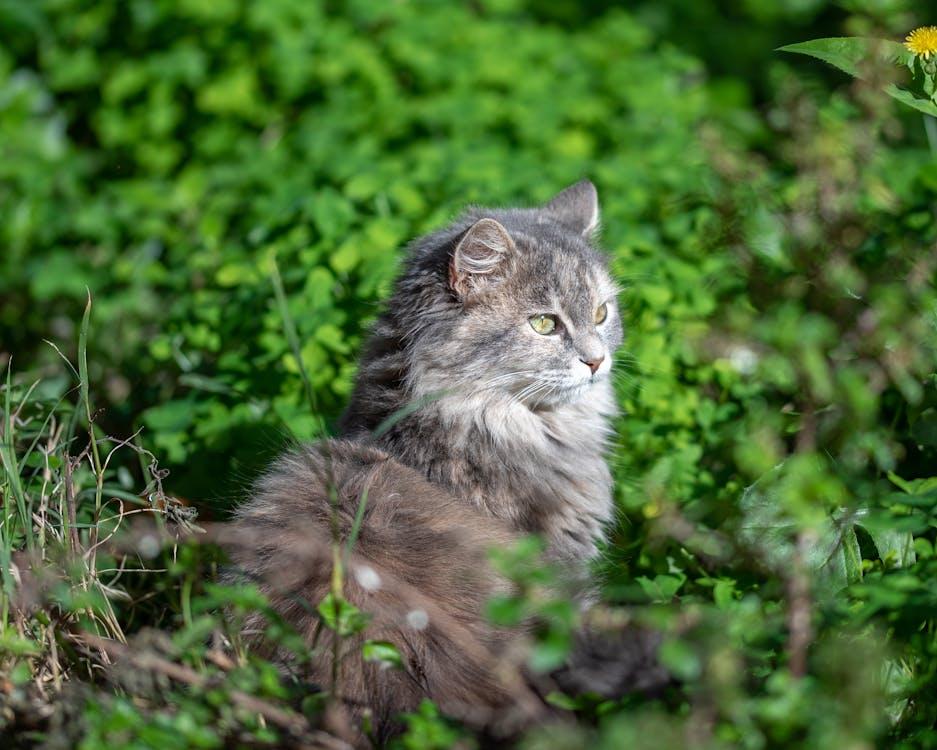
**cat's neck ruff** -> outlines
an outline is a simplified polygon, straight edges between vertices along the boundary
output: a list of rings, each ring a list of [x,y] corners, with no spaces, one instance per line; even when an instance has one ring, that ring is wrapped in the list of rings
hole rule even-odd
[[[593,558],[612,513],[611,478],[604,458],[617,405],[609,379],[590,384],[576,399],[549,409],[535,409],[501,394],[456,392],[416,395],[431,402],[406,421],[404,428],[413,433],[442,429],[447,439],[438,456],[430,445],[401,457],[489,514],[511,521],[520,530],[544,534],[553,555],[564,559]]]
[[[617,411],[612,390],[607,380],[587,386],[575,400],[550,407],[531,406],[503,394],[493,395],[484,393],[463,395],[442,393],[436,400],[436,408],[441,421],[451,430],[450,435],[454,442],[471,439],[480,432],[485,434],[495,448],[531,455],[553,453],[557,438],[575,442],[577,447],[601,459],[605,445],[611,434],[610,421]],[[428,401],[434,400],[432,395],[423,397]]]

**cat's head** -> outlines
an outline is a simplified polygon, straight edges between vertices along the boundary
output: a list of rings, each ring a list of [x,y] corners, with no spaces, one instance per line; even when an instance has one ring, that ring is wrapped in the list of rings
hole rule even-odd
[[[587,397],[592,389],[609,378],[613,354],[622,341],[622,325],[616,298],[618,290],[607,270],[605,260],[592,244],[599,220],[598,196],[592,183],[584,180],[564,190],[543,207],[531,209],[471,209],[447,244],[445,290],[450,304],[439,325],[430,325],[418,345],[422,384],[510,397],[531,407],[552,407]]]

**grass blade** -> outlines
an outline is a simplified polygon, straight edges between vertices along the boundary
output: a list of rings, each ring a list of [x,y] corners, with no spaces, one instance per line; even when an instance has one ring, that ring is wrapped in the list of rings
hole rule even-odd
[[[319,414],[317,401],[313,387],[301,355],[299,336],[290,312],[281,276],[275,258],[271,260],[272,267],[271,278],[278,309],[280,313],[285,333],[292,353],[296,361],[303,384],[306,398],[309,406],[316,421],[316,438],[326,438],[325,426]]]

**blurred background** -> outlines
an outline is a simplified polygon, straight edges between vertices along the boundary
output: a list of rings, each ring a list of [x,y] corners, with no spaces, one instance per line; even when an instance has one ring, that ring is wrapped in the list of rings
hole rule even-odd
[[[69,408],[77,378],[59,355],[75,361],[87,291],[94,297],[87,351],[97,431],[120,437],[134,432],[169,473],[162,485],[208,519],[223,519],[260,470],[290,440],[313,436],[318,416],[333,423],[348,395],[362,338],[388,292],[407,240],[444,224],[467,204],[533,205],[584,176],[597,183],[603,211],[602,243],[625,290],[627,341],[616,367],[623,414],[613,457],[620,517],[605,563],[608,601],[678,606],[668,622],[699,625],[698,636],[674,640],[667,662],[692,686],[669,705],[634,714],[599,738],[613,748],[673,723],[707,743],[862,748],[882,744],[937,747],[937,663],[933,475],[937,473],[937,394],[934,381],[937,159],[929,148],[922,115],[828,65],[776,51],[782,45],[828,36],[871,36],[900,41],[913,27],[937,21],[913,0],[659,0],[631,3],[528,0],[337,2],[303,0],[0,0],[0,364],[41,408]],[[274,267],[279,269],[318,412],[312,412],[274,293]],[[819,653],[806,667],[786,628],[798,606],[811,612]],[[114,484],[131,494],[146,482],[133,455],[114,462]]]
[[[899,36],[917,20],[901,2],[874,2],[874,13],[853,19],[848,1],[608,3],[491,1],[480,3],[240,1],[0,2],[0,191],[0,331],[0,358],[15,355],[17,373],[47,366],[61,371],[42,387],[61,391],[70,382],[47,338],[73,354],[87,287],[95,297],[91,366],[108,430],[123,433],[144,425],[178,493],[203,501],[224,501],[280,448],[285,430],[307,436],[313,425],[272,297],[267,260],[277,257],[303,342],[303,357],[327,417],[336,416],[348,392],[361,337],[393,278],[401,248],[409,239],[444,223],[469,202],[534,204],[584,175],[597,182],[603,203],[606,245],[623,280],[636,283],[630,350],[645,368],[641,408],[677,432],[692,425],[701,390],[674,370],[689,342],[683,327],[707,319],[733,282],[713,242],[714,196],[723,186],[717,162],[756,155],[782,174],[796,167],[775,133],[790,128],[794,100],[825,108],[827,119],[849,117],[830,95],[848,82],[836,70],[773,52],[780,44],[847,32],[849,25]],[[649,461],[675,445],[643,433]],[[923,146],[920,122],[911,121],[902,146]],[[767,205],[749,223],[770,223]]]

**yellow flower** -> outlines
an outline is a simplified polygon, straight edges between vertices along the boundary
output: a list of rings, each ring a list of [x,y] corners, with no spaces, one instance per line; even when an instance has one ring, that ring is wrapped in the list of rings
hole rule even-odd
[[[906,48],[916,56],[929,60],[931,55],[937,56],[937,26],[925,26],[913,30],[906,38],[905,44]]]

